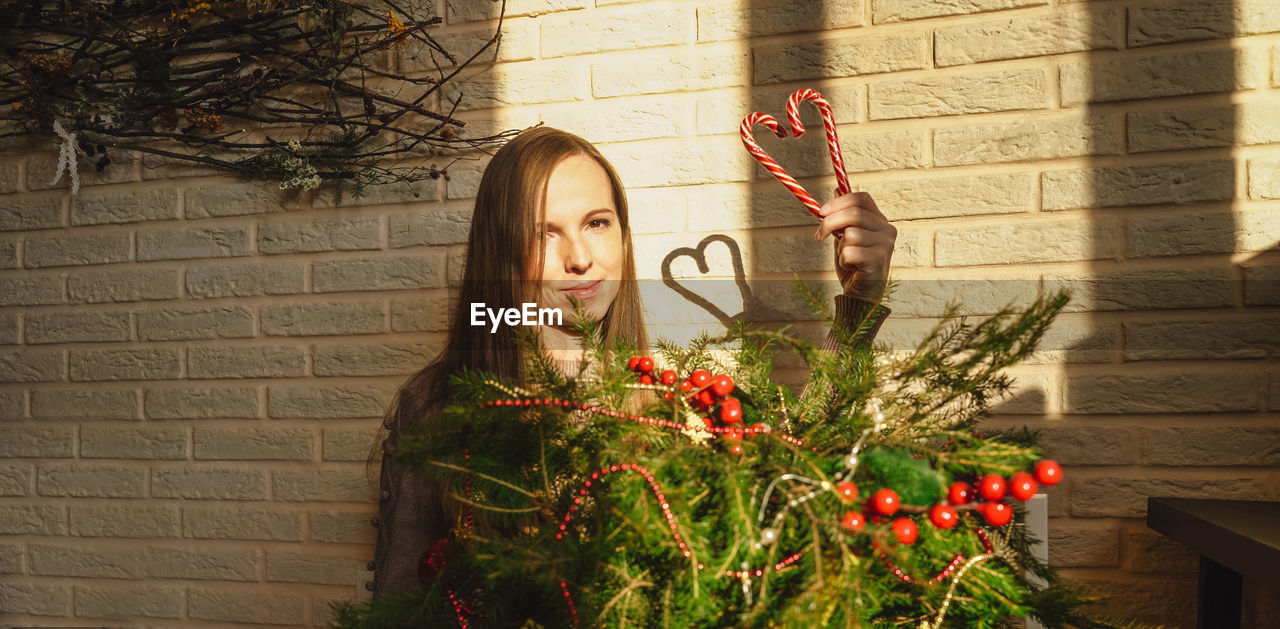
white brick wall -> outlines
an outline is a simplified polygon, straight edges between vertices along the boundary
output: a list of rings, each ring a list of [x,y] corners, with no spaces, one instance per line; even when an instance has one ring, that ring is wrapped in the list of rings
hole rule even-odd
[[[835,109],[851,184],[871,193],[899,230],[892,277],[905,281],[880,340],[907,349],[952,299],[975,315],[1029,300],[1037,283],[1071,278],[1076,297],[1032,358],[1015,370],[1017,386],[990,423],[1043,428],[1051,454],[1067,467],[1066,481],[1050,491],[1051,563],[1118,595],[1111,612],[1176,626],[1192,623],[1194,555],[1144,528],[1146,495],[1280,499],[1280,366],[1276,309],[1280,300],[1280,12],[1270,0],[1181,2],[1173,0],[870,0],[811,2],[768,0],[510,0],[497,65],[463,74],[465,136],[543,122],[597,141],[629,187],[641,275],[655,279],[666,254],[718,233],[735,239],[751,279],[831,278],[830,244],[812,242],[813,220],[743,149],[736,133],[742,115],[758,109],[782,118],[785,97],[801,86],[822,90]],[[360,199],[291,192],[153,158],[82,173],[83,190],[73,199],[64,181],[50,190],[54,153],[41,151],[0,154],[0,542],[0,609],[6,622],[29,624],[325,625],[330,601],[360,596],[372,550],[375,489],[362,463],[392,389],[439,348],[450,284],[457,281],[476,186],[487,160],[457,162],[445,180],[371,189]],[[823,201],[835,186],[814,109],[805,106],[806,139],[757,138]],[[460,55],[476,51],[496,24],[496,2],[441,0],[439,39]],[[657,333],[677,337],[707,313],[665,307],[651,316]],[[398,62],[403,71],[428,71],[430,59],[410,48]],[[732,272],[727,248],[707,248],[714,275]],[[691,258],[675,259],[676,275],[697,275]],[[1246,619],[1277,613],[1251,599]]]

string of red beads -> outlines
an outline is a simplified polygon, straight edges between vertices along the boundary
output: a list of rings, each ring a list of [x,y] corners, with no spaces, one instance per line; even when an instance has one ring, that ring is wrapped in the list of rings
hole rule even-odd
[[[571,594],[568,588],[567,583],[563,581],[559,584],[569,609],[572,620],[572,626],[576,627],[579,624],[577,611]]]
[[[669,525],[673,537],[684,557],[692,559],[692,552],[680,535],[675,517],[665,496],[660,485],[646,467],[633,463],[625,463],[601,467],[599,471],[592,472],[590,480],[585,481],[563,519],[555,536],[557,540],[561,540],[566,533],[573,516],[581,502],[583,497],[587,496],[594,481],[603,481],[608,474],[623,471],[631,471],[643,476],[650,486]]]

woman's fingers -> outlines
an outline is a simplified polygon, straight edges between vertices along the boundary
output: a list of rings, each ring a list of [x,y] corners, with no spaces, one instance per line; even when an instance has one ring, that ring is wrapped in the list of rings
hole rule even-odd
[[[821,240],[829,235],[850,227],[865,229],[873,231],[893,231],[894,229],[886,218],[879,214],[859,205],[852,205],[831,212],[823,216],[820,224],[814,236],[815,240]]]

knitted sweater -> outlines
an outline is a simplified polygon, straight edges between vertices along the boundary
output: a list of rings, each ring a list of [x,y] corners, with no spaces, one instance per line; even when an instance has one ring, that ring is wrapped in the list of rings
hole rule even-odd
[[[389,456],[382,456],[378,515],[371,521],[378,530],[374,561],[368,565],[374,576],[364,586],[375,593],[411,591],[420,586],[417,570],[420,556],[433,541],[448,534],[447,525],[431,486],[419,475],[394,462]],[[870,314],[875,304],[858,298],[840,295],[835,298],[835,318],[853,330]],[[859,344],[871,344],[890,311],[886,306],[872,324],[866,335],[854,340]],[[399,437],[397,425],[389,424],[390,433],[382,444],[384,453],[393,452]],[[831,330],[820,347],[824,350],[837,350],[840,342],[835,332]],[[576,372],[577,361],[557,361],[566,372]]]

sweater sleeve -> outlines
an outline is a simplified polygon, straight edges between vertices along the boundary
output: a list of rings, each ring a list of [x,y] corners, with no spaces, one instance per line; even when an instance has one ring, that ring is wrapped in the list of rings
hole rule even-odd
[[[856,330],[868,316],[872,316],[876,303],[856,297],[841,295],[836,295],[835,300],[835,322],[851,330]],[[874,340],[881,326],[891,311],[887,306],[882,306],[881,310],[877,313],[869,329],[852,341],[856,345],[870,345]],[[840,337],[834,329],[829,331],[819,349],[825,351],[836,351],[840,349],[841,343]],[[809,393],[809,389],[813,385],[812,380],[806,383],[802,396]]]
[[[433,541],[446,535],[447,531],[433,485],[419,473],[394,462],[388,454],[394,452],[397,436],[394,427],[383,444],[378,513],[375,524],[378,528],[374,560],[374,578],[370,587],[376,596],[385,592],[409,592],[421,587],[418,577],[417,564],[422,554]]]

